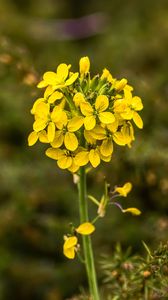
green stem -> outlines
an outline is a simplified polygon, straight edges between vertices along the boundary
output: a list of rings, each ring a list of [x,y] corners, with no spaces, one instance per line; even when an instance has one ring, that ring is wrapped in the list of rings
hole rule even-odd
[[[93,253],[92,247],[91,238],[90,236],[83,236],[83,246],[85,262],[86,270],[88,278],[89,287],[92,300],[100,300],[99,295],[97,283],[96,273],[95,269]],[[82,223],[86,222],[89,220],[88,215],[87,194],[86,196],[86,176],[85,167],[80,167],[80,177],[78,185],[79,195],[79,201],[80,221]]]

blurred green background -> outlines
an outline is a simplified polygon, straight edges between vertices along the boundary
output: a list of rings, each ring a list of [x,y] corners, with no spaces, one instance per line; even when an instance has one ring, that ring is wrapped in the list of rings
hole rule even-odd
[[[104,175],[111,185],[121,185],[127,181],[133,182],[133,190],[127,199],[120,199],[124,207],[136,206],[142,210],[142,215],[137,218],[130,215],[123,215],[115,206],[110,208],[105,218],[99,222],[93,238],[98,271],[100,281],[99,261],[102,254],[112,255],[116,242],[121,242],[123,247],[132,246],[134,252],[143,253],[142,239],[152,248],[167,240],[168,222],[168,104],[168,0],[130,0],[124,1],[118,0],[90,1],[72,0],[40,0],[0,0],[0,80],[1,84],[0,103],[0,169],[0,300],[60,300],[69,298],[80,291],[80,286],[86,286],[85,272],[78,261],[68,261],[62,254],[63,235],[69,230],[69,224],[72,220],[78,225],[77,189],[72,180],[72,175],[57,168],[55,163],[44,155],[45,146],[38,144],[31,148],[27,147],[27,137],[32,127],[33,118],[30,114],[30,109],[34,101],[42,93],[35,87],[42,73],[47,70],[54,70],[60,62],[72,63],[74,70],[78,68],[79,57],[88,55],[90,57],[92,74],[99,72],[105,67],[111,70],[113,76],[119,78],[126,77],[135,88],[135,93],[143,99],[144,109],[141,115],[144,121],[144,130],[136,130],[136,139],[131,150],[126,148],[116,147],[112,163],[104,165],[88,174],[88,185],[89,193],[99,197],[103,191]],[[95,208],[90,204],[91,215],[94,216]]]

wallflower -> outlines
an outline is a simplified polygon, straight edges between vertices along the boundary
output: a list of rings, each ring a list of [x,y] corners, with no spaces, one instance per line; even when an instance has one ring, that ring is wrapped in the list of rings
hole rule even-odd
[[[63,252],[66,257],[70,259],[74,259],[75,257],[75,252],[76,246],[78,241],[76,236],[72,236],[70,237],[66,237],[65,240],[63,247]]]
[[[81,111],[84,116],[85,116],[84,121],[84,125],[86,130],[90,130],[94,128],[96,124],[96,117],[98,117],[99,121],[103,123],[104,124],[109,124],[114,122],[115,120],[115,119],[114,115],[110,112],[108,112],[106,111],[109,105],[109,101],[107,96],[103,95],[99,95],[96,99],[94,108],[89,102],[82,102],[80,106]]]
[[[130,192],[132,188],[132,184],[129,182],[125,183],[122,187],[117,187],[115,188],[115,192],[119,193],[120,195],[126,197],[129,192]]]
[[[64,64],[60,64],[57,68],[57,73],[49,71],[44,73],[43,78],[43,79],[38,85],[39,88],[47,87],[48,85],[52,86],[54,92],[57,89],[69,86],[75,82],[78,77],[78,72],[69,74],[71,75],[69,77],[68,79],[69,71],[71,65],[67,65],[63,63]]]
[[[90,73],[90,61],[87,56],[81,58],[79,64],[79,72],[70,72],[71,65],[63,63],[58,66],[56,72],[44,72],[43,79],[37,87],[44,88],[44,95],[36,100],[31,110],[34,119],[33,130],[28,137],[28,143],[30,147],[38,141],[49,144],[49,150],[46,151],[46,155],[56,160],[58,166],[62,169],[67,169],[71,172],[77,172],[80,167],[89,164],[95,168],[103,161],[110,162],[116,149],[115,145],[131,147],[132,143],[135,139],[134,132],[134,123],[139,128],[143,128],[143,122],[139,114],[143,107],[140,97],[133,95],[133,87],[128,84],[127,79],[123,78],[120,81],[113,77],[109,70],[104,69],[101,76],[98,74],[91,78]]]

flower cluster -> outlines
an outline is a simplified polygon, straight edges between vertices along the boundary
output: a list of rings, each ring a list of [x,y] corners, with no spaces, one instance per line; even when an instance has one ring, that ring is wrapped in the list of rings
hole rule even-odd
[[[107,69],[104,69],[101,75],[96,75],[92,78],[90,74],[90,62],[88,57],[82,57],[79,62],[79,72],[70,72],[71,66],[63,63],[58,66],[56,72],[47,72],[43,74],[43,79],[38,85],[39,88],[45,88],[43,97],[36,100],[30,112],[34,115],[33,131],[29,134],[28,141],[29,146],[33,145],[38,141],[50,144],[49,148],[45,151],[47,156],[57,161],[57,165],[62,169],[67,169],[72,172],[77,172],[80,167],[89,163],[95,168],[99,165],[101,161],[110,162],[112,158],[114,143],[120,146],[128,145],[130,147],[134,137],[134,133],[133,122],[140,130],[143,126],[143,122],[138,112],[144,108],[141,99],[137,96],[132,96],[133,87],[128,84],[125,78],[118,80],[113,77]]]

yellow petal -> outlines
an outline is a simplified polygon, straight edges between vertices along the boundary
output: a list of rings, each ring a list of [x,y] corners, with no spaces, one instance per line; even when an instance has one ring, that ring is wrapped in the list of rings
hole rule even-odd
[[[28,137],[28,145],[31,146],[32,146],[37,142],[38,138],[38,133],[34,131],[30,133]]]
[[[73,132],[74,132],[80,129],[83,124],[84,120],[83,117],[79,116],[77,116],[73,117],[73,118],[69,120],[68,125],[67,124],[68,131]]]
[[[103,156],[100,151],[100,156],[101,160],[103,160],[105,162],[110,162],[112,158],[111,154],[110,156]]]
[[[60,120],[56,122],[56,127],[61,130],[62,128],[63,130],[63,127],[67,125],[68,119],[66,114],[65,111],[62,111],[60,116],[62,117],[59,119]]]
[[[89,161],[89,157],[88,153],[89,155],[88,151],[82,151],[78,153],[77,153],[74,159],[76,164],[80,166],[82,166],[86,165]]]
[[[60,149],[50,148],[48,148],[45,153],[46,155],[47,156],[52,159],[57,160],[61,157],[64,156],[64,151]]]
[[[60,100],[63,96],[64,95],[60,92],[56,91],[48,98],[48,102],[51,104],[55,102],[56,100]]]
[[[70,132],[66,132],[64,139],[64,144],[67,149],[71,151],[75,151],[77,149],[78,145],[78,140],[75,134]]]
[[[38,119],[33,123],[33,127],[34,131],[38,132],[42,130],[46,127],[47,123],[46,125],[46,121],[39,119]]]
[[[31,114],[35,114],[37,105],[42,102],[44,102],[44,98],[38,98],[34,103],[32,109],[31,110]]]
[[[65,240],[64,245],[64,249],[68,249],[73,247],[76,246],[78,241],[76,236],[73,236],[69,237]]]
[[[77,72],[75,73],[67,80],[66,81],[65,85],[68,86],[74,83],[78,77],[79,75],[79,73]]]
[[[91,144],[91,145],[96,143],[96,141],[92,136],[90,132],[92,132],[88,130],[84,130],[84,136],[87,142],[87,143]]]
[[[39,141],[43,143],[49,143],[46,131],[44,130],[43,130],[38,133],[39,135]]]
[[[96,125],[90,132],[90,134],[93,138],[97,140],[101,140],[105,138],[106,136],[106,131],[102,126],[98,125]]]
[[[115,134],[114,132],[113,138],[114,142],[119,145],[121,146],[125,146],[127,143],[127,138],[125,138],[125,136],[120,132],[116,132]]]
[[[50,111],[50,109],[49,104],[42,102],[41,102],[36,105],[36,109],[35,114],[36,112],[37,117],[44,119],[44,118],[48,119],[48,115]]]
[[[95,227],[92,223],[88,222],[86,222],[82,224],[77,228],[76,227],[76,232],[81,234],[84,235],[89,235],[95,231]]]
[[[75,173],[79,170],[79,166],[74,162],[74,159],[73,159],[71,167],[67,169],[71,172],[74,173]]]
[[[94,116],[92,115],[90,116],[88,116],[84,118],[84,125],[86,130],[91,130],[95,127],[96,123],[96,120]]]
[[[56,106],[55,106],[51,114],[51,117],[52,121],[56,123],[60,121],[62,117],[62,112],[63,114],[62,108],[58,105]]]
[[[51,142],[53,142],[55,135],[55,124],[53,122],[49,122],[47,130],[48,141]]]
[[[120,195],[126,197],[129,192],[130,192],[132,188],[132,184],[129,182],[126,183],[122,186],[124,187],[117,187],[115,188],[115,192],[119,193]]]
[[[44,93],[44,98],[47,99],[54,91],[53,86],[49,85],[46,89]]]
[[[45,81],[43,80],[39,82],[37,86],[39,88],[43,88],[47,86],[49,84]]]
[[[125,113],[121,113],[121,117],[126,120],[131,120],[133,116],[133,112],[134,114],[133,110],[132,110],[128,107],[127,107],[124,112]]]
[[[75,248],[73,247],[66,249],[63,248],[63,252],[66,257],[70,259],[74,259],[75,257]]]
[[[100,151],[102,155],[106,157],[106,156],[110,156],[112,154],[113,150],[113,144],[111,139],[105,139],[102,143],[100,147]]]
[[[64,140],[64,136],[62,131],[59,130],[55,132],[55,136],[53,142],[52,140],[51,144],[53,148],[58,148],[62,146]]]
[[[96,168],[100,163],[100,157],[99,153],[97,149],[92,149],[91,151],[90,149],[89,156],[89,160],[93,167]]]
[[[85,56],[87,57],[82,57],[79,62],[79,64],[80,74],[83,75],[88,73],[90,68],[90,62],[89,57]]]
[[[67,64],[63,63],[61,64],[57,67],[57,75],[63,82],[68,76],[69,70],[69,66],[68,68]]]
[[[65,156],[61,156],[58,160],[57,163],[59,167],[59,168],[63,169],[67,169],[71,167],[72,163],[72,158],[68,156],[64,155]]]
[[[135,208],[130,207],[132,208],[123,209],[122,212],[127,213],[125,212],[129,212],[134,215],[140,215],[141,213],[141,211],[139,209]]]
[[[134,96],[132,99],[132,104],[133,108],[137,111],[139,111],[143,109],[143,106],[141,98],[137,96]]]
[[[49,85],[56,85],[58,81],[58,78],[56,73],[54,72],[48,71],[50,72],[45,72],[43,76],[44,81]]]
[[[102,112],[104,111],[108,108],[109,104],[109,101],[107,96],[103,95],[100,95],[96,98],[95,105],[96,110],[100,111],[98,112]]]
[[[99,120],[104,124],[109,124],[114,122],[115,120],[114,114],[113,114],[110,112],[100,112],[99,115]]]
[[[107,128],[113,133],[117,131],[119,123],[117,119],[115,117],[115,121],[111,124],[107,124]]]
[[[134,112],[133,116],[133,120],[137,127],[141,129],[143,128],[143,122],[140,116],[137,112]]]
[[[81,111],[84,116],[88,116],[93,115],[93,109],[90,103],[86,102],[82,102],[80,105],[80,107]]]

